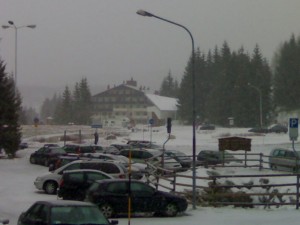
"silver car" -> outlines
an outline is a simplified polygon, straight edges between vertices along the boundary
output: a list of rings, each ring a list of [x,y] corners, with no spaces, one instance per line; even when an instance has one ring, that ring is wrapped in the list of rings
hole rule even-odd
[[[124,165],[119,162],[114,161],[110,161],[98,160],[94,159],[96,160],[77,160],[69,163],[57,169],[42,176],[37,177],[35,181],[34,182],[35,187],[39,190],[43,190],[48,194],[56,194],[59,182],[62,176],[64,171],[70,170],[81,169],[90,169],[99,170],[104,172],[114,177],[115,178],[119,178],[123,179],[128,177],[127,170]]]
[[[275,148],[270,152],[269,161],[269,165],[271,169],[278,169],[281,167],[290,168],[295,172],[299,170],[300,166],[300,152],[288,149],[280,148]]]

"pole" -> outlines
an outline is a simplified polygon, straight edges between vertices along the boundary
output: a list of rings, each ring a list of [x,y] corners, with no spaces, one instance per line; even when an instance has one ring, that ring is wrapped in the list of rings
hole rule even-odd
[[[18,37],[17,33],[17,29],[15,25],[14,27],[15,31],[15,83],[14,81],[15,85],[15,93],[17,93],[17,35]]]
[[[35,25],[30,25],[16,26],[13,21],[8,21],[8,24],[10,25],[2,25],[2,27],[3,29],[12,28],[15,30],[15,63],[14,68],[15,66],[14,73],[14,90],[16,94],[17,92],[17,47],[18,49],[17,43],[18,35],[17,33],[18,29],[23,28],[27,28],[25,27],[33,29],[37,26]]]
[[[195,125],[196,127],[195,120],[196,115],[195,104],[195,61],[194,44],[194,40],[192,35],[190,31],[184,26],[175,22],[169,20],[155,15],[146,11],[142,10],[137,10],[137,14],[142,16],[153,17],[158,19],[172,24],[180,27],[187,31],[191,39],[192,45],[192,66],[191,70],[192,78],[192,144],[193,148],[192,150],[193,158],[192,156],[193,162],[193,209],[196,209],[196,132]]]

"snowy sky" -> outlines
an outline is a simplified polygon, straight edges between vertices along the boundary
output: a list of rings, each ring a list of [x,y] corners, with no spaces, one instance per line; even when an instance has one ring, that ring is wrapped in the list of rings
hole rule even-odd
[[[155,90],[159,89],[160,84],[169,71],[180,81],[191,52],[191,41],[187,32],[181,28],[155,18],[143,17],[136,14],[136,10],[143,9],[162,17],[186,26],[192,33],[195,41],[195,46],[206,52],[216,46],[221,46],[225,39],[233,50],[237,50],[242,46],[251,53],[256,43],[260,45],[263,54],[269,61],[281,42],[288,40],[292,33],[299,34],[300,8],[299,0],[194,0],[121,0],[42,0],[0,0],[0,25],[7,25],[9,20],[13,21],[17,27],[33,24],[38,26],[34,29],[24,28],[18,29],[17,49],[18,69],[17,82],[20,86],[25,85],[51,86],[64,85],[72,86],[83,77],[87,77],[89,83],[95,86],[120,84],[132,77],[137,80],[139,85],[148,86]],[[15,59],[14,52],[14,37],[15,33],[13,29],[0,29],[0,55],[7,65],[8,72],[13,72]]]

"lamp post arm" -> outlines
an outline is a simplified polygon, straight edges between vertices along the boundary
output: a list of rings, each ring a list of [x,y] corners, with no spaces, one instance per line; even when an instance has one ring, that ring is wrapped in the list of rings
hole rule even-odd
[[[142,16],[153,17],[158,19],[172,24],[180,27],[187,31],[191,39],[192,43],[192,66],[191,70],[192,78],[192,119],[193,135],[192,139],[193,155],[192,159],[193,161],[193,209],[196,209],[196,127],[196,122],[195,97],[195,59],[194,44],[194,40],[192,35],[190,31],[184,26],[175,22],[169,20],[155,15],[146,11],[142,10],[139,10],[135,13]]]

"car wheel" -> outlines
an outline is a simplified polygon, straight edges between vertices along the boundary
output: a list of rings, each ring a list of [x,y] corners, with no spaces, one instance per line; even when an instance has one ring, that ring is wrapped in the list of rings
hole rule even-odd
[[[164,215],[169,217],[173,217],[177,215],[178,211],[178,208],[176,204],[174,203],[168,203],[165,208],[163,212]]]
[[[30,163],[32,164],[36,164],[36,162],[35,158],[31,157],[30,158]]]
[[[49,181],[45,183],[44,188],[45,192],[48,194],[56,194],[57,189],[57,185],[58,186],[56,182],[52,181]]]
[[[114,212],[113,213],[113,209],[111,205],[106,203],[101,205],[100,204],[99,208],[103,214],[106,218],[110,218],[112,217]]]

